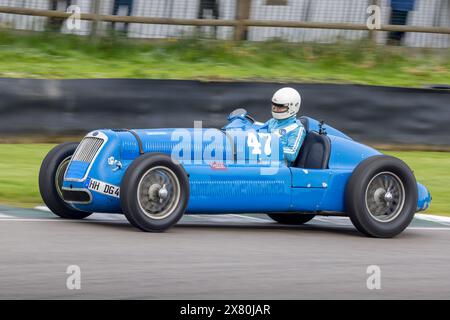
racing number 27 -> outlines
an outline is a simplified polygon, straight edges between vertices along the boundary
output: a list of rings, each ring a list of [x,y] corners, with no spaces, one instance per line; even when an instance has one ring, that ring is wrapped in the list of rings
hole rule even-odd
[[[252,154],[256,155],[260,155],[264,150],[264,154],[268,156],[271,154],[271,134],[267,133],[260,133],[256,134],[252,132],[250,132],[249,134],[248,132],[247,144],[250,149],[251,147],[251,150]],[[262,149],[262,145],[261,140],[264,144],[264,146]]]

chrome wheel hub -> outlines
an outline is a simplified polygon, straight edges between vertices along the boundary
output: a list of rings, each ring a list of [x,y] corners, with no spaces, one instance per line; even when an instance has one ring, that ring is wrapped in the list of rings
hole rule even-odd
[[[153,219],[163,219],[169,216],[175,210],[180,198],[180,185],[177,177],[173,171],[165,167],[154,167],[146,172],[142,177],[139,183],[137,193],[139,205],[143,212],[149,217]]]
[[[158,202],[162,203],[165,199],[167,199],[169,195],[169,192],[164,184],[162,187],[161,185],[156,183],[151,185],[148,191],[149,200]]]
[[[388,202],[392,201],[393,200],[393,196],[391,192],[386,192],[384,196],[384,200]]]
[[[380,222],[389,222],[398,217],[402,210],[405,202],[405,190],[402,182],[398,176],[390,172],[381,172],[373,177],[366,188],[365,197],[366,207],[372,218]]]

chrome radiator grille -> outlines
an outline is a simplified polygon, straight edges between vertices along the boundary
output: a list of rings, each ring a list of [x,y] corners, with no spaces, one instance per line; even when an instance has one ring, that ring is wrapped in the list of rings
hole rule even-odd
[[[100,148],[102,145],[104,141],[103,139],[91,137],[88,137],[83,139],[73,155],[72,161],[79,161],[91,163],[94,158],[97,152]]]

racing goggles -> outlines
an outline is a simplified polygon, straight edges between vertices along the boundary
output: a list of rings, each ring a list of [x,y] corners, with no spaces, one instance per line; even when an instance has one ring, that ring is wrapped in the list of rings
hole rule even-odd
[[[288,104],[277,104],[272,102],[272,112],[277,113],[283,113],[288,111]]]

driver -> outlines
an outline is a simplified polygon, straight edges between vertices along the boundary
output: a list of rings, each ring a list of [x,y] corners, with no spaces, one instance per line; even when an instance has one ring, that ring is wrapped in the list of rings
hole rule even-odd
[[[280,137],[280,141],[283,147],[283,154],[289,165],[292,165],[298,154],[306,135],[305,129],[296,116],[299,111],[301,103],[301,97],[298,91],[290,87],[286,87],[276,91],[272,98],[272,114],[273,118],[266,122],[260,129],[266,129],[267,131]]]

